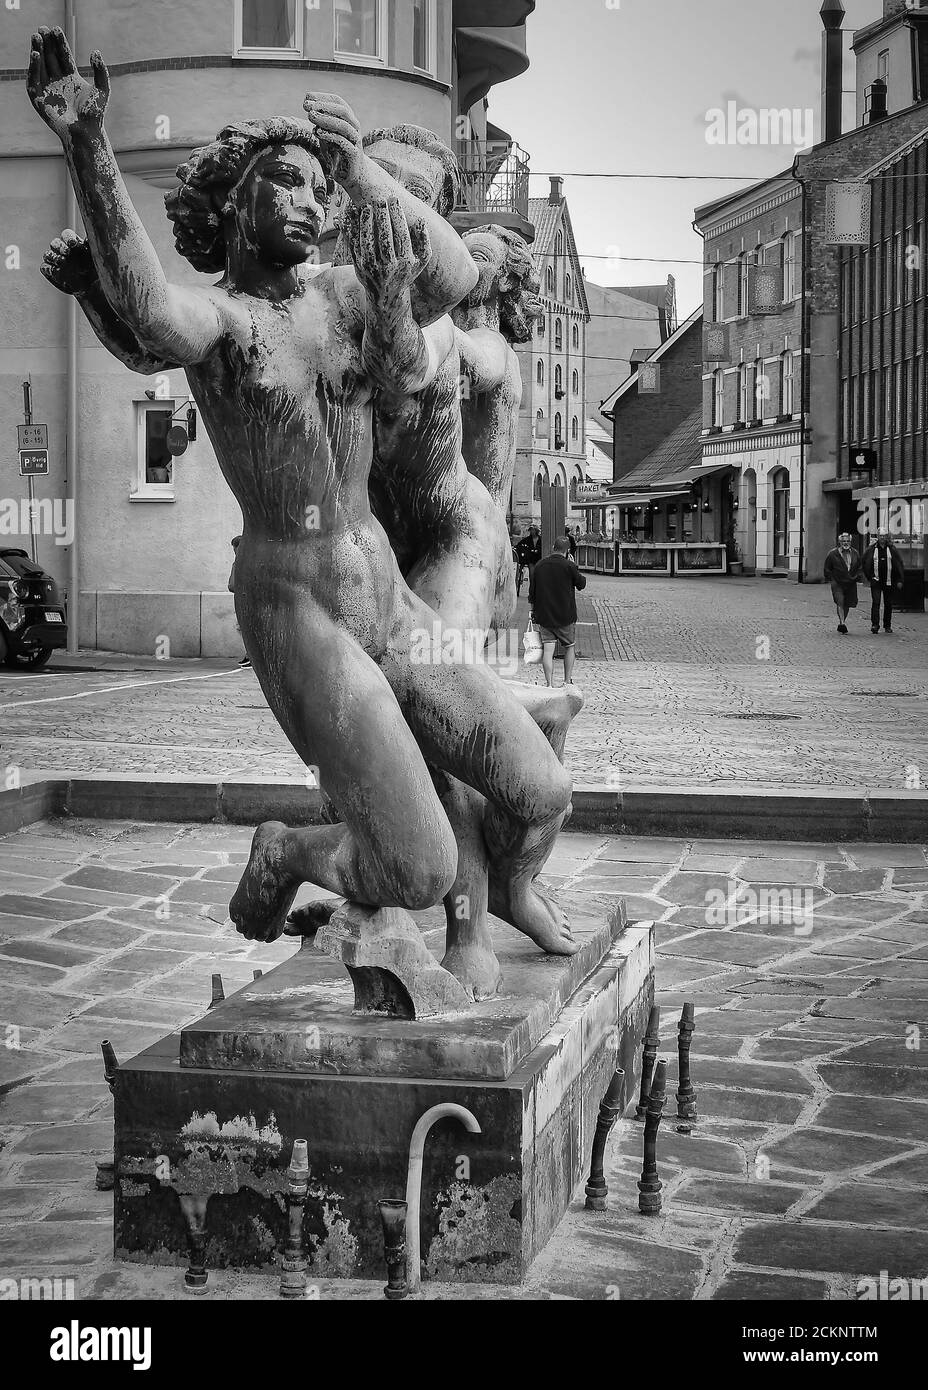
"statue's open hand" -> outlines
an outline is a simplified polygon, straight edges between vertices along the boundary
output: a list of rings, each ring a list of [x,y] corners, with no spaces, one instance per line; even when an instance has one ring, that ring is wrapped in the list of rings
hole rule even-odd
[[[424,225],[411,231],[398,199],[393,197],[385,200],[378,200],[361,208],[358,220],[356,240],[352,238],[356,269],[367,294],[377,303],[382,306],[408,289],[431,257],[430,241]]]
[[[44,255],[41,272],[50,283],[65,294],[78,295],[90,289],[99,281],[87,241],[71,229],[65,229],[60,236],[53,240]]]
[[[78,72],[73,55],[63,31],[59,28],[41,28],[33,37],[27,80],[27,91],[34,108],[50,128],[61,138],[65,138],[75,125],[101,126],[110,88],[108,72],[99,53],[95,51],[91,56],[93,82],[88,81]]]
[[[315,127],[327,163],[336,182],[342,183],[357,174],[363,158],[362,140],[359,122],[353,110],[343,98],[335,94],[323,93],[308,93],[304,101],[303,106],[309,120]]]

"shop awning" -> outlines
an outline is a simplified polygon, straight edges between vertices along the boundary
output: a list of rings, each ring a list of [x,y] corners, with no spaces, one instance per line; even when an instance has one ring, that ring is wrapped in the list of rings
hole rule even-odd
[[[660,501],[665,499],[686,496],[689,492],[688,488],[676,488],[670,487],[665,490],[644,493],[614,494],[608,499],[611,504],[623,507]]]

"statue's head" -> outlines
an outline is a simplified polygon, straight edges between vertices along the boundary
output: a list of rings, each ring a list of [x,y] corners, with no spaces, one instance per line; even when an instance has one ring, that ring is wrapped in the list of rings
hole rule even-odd
[[[433,208],[446,219],[458,204],[461,191],[461,174],[457,159],[451,150],[430,130],[412,125],[400,124],[390,128],[374,129],[363,138],[363,146],[367,155],[410,193]]]
[[[498,301],[500,330],[510,343],[522,343],[531,340],[534,325],[544,312],[544,306],[539,294],[540,280],[528,245],[518,233],[499,225],[485,225],[468,231],[463,239],[478,269],[479,277],[477,284],[463,304],[461,309],[472,308],[487,303],[495,297]]]
[[[363,140],[364,152],[401,186],[418,199],[434,209],[444,218],[448,218],[459,202],[461,191],[461,171],[455,155],[431,130],[412,125],[400,124],[392,127],[376,129],[368,133]],[[349,264],[352,260],[352,243],[357,233],[358,209],[349,203],[341,216],[339,236],[333,258],[335,264]]]
[[[226,269],[228,244],[233,234],[257,258],[277,267],[297,265],[312,258],[334,185],[326,169],[314,129],[308,122],[284,117],[275,117],[260,121],[238,123],[225,127],[211,144],[195,150],[188,161],[177,168],[179,187],[164,195],[168,216],[174,224],[176,249],[201,271],[216,272]]]

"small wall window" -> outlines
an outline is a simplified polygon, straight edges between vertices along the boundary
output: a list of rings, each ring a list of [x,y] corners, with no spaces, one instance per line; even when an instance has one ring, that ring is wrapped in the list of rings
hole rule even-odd
[[[796,252],[797,239],[795,233],[788,231],[782,239],[781,248],[783,283],[783,301],[788,302],[794,300],[797,295]]]
[[[724,405],[724,376],[722,370],[717,370],[713,375],[712,406],[712,426],[719,426],[723,425]]]
[[[287,57],[302,53],[303,41],[303,0],[235,0],[235,52],[244,56]]]
[[[539,440],[544,439],[547,435],[547,431],[545,425],[545,418],[543,409],[539,409],[536,413],[535,422],[535,438]]]
[[[557,319],[555,322],[555,350],[559,351],[563,350],[563,327],[561,319]]]
[[[137,486],[132,496],[155,498],[159,497],[174,498],[173,473],[173,459],[168,450],[166,439],[177,403],[171,399],[136,403],[137,417]]]
[[[335,52],[340,58],[362,62],[386,62],[386,0],[335,0]]]
[[[538,385],[543,386],[544,384],[545,375],[544,362],[540,358],[537,363],[536,372],[536,380]]]
[[[543,317],[538,320],[537,329],[537,336],[540,338],[544,338],[546,330],[546,323]]]
[[[780,415],[791,415],[794,410],[793,387],[794,383],[793,372],[794,361],[791,352],[784,352],[780,357]]]
[[[571,437],[573,441],[579,441],[579,423],[578,419],[575,415],[572,419],[571,430]]]
[[[561,365],[557,364],[555,367],[555,376],[554,383],[556,395],[561,396],[563,395],[563,377]]]
[[[580,331],[579,326],[575,323],[572,328],[572,344],[575,349],[579,349],[580,345]]]
[[[575,369],[572,373],[572,390],[575,395],[579,394],[580,385],[579,372]]]
[[[572,278],[569,273],[565,275],[565,298],[568,303],[571,301],[572,295]]]
[[[413,65],[418,69],[434,75],[436,69],[435,46],[435,0],[412,0],[413,18]]]
[[[546,287],[549,294],[553,294],[555,289],[555,274],[553,266],[549,265],[546,271]]]

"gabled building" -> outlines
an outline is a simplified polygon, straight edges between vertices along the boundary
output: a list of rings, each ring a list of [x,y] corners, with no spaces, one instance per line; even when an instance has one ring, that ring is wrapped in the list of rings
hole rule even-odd
[[[613,425],[602,412],[602,404],[614,391],[616,382],[626,379],[636,361],[646,357],[676,329],[675,282],[671,275],[664,286],[617,287],[601,286],[585,278],[584,285],[591,318],[587,330],[587,397],[590,415],[611,431]]]
[[[544,485],[564,488],[564,511],[566,523],[576,525],[583,519],[577,506],[576,487],[584,481],[586,458],[586,337],[590,316],[576,244],[561,178],[551,177],[549,197],[529,199],[527,215],[536,232],[533,247],[545,309],[532,340],[518,348],[523,381],[522,409],[511,505],[512,518],[523,528],[541,517],[541,492]]]

